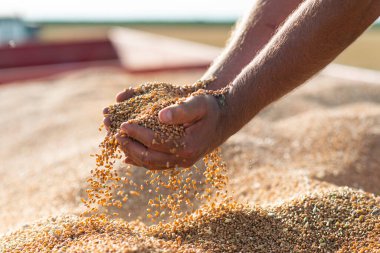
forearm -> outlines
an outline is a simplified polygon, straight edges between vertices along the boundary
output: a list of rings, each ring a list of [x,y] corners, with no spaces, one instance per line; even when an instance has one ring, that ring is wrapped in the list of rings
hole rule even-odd
[[[247,15],[242,20],[237,26],[226,47],[222,53],[210,67],[202,78],[203,79],[208,79],[213,76],[218,78],[208,87],[211,89],[218,89],[223,87],[232,82],[241,71],[265,45],[270,39],[278,28],[290,14],[299,4],[303,0],[289,0],[285,1],[269,0],[258,0],[255,5]]]
[[[301,84],[329,63],[361,34],[379,15],[380,10],[379,1],[364,1],[310,0],[303,3],[289,18],[266,46],[240,74],[234,81],[230,93],[227,97],[227,104],[223,122],[224,139],[237,131],[263,108]]]

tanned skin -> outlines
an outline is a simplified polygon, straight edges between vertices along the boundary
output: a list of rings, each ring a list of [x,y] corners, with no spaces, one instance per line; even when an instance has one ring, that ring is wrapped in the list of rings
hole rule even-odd
[[[136,125],[123,123],[120,130],[128,135],[122,138],[119,133],[116,138],[125,154],[127,163],[153,169],[165,169],[167,163],[184,167],[189,167],[206,154],[220,145],[239,130],[267,105],[278,99],[304,82],[328,64],[365,31],[380,16],[380,0],[317,0],[293,1],[260,0],[239,26],[226,49],[205,74],[203,79],[215,75],[218,79],[210,85],[210,89],[218,89],[232,82],[232,87],[226,97],[226,105],[220,107],[214,97],[207,95],[188,98],[185,103],[168,107],[159,112],[159,121],[168,124],[183,124],[187,127],[182,141],[187,145],[175,154],[170,153],[171,143],[151,145],[154,134],[152,130]],[[133,97],[133,88],[117,95],[117,102]],[[106,126],[110,124],[107,116],[104,121]]]
[[[216,80],[208,88],[213,90],[221,88],[232,82],[247,64],[248,65],[257,54],[269,41],[279,27],[285,20],[297,7],[303,0],[289,0],[285,1],[267,0],[259,0],[246,15],[237,25],[235,30],[223,52],[214,62],[206,72],[202,79],[209,79],[216,76]]]

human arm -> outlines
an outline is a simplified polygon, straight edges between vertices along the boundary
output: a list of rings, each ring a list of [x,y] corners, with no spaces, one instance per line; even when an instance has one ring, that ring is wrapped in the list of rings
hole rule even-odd
[[[212,63],[201,79],[204,80],[217,77],[207,85],[207,89],[215,90],[223,87],[229,84],[254,57],[264,46],[270,39],[278,28],[284,21],[296,8],[302,0],[277,1],[275,0],[258,0],[236,26],[236,28],[220,56]],[[186,135],[194,140],[186,140],[186,142],[192,142],[192,146],[188,146],[183,153],[175,154],[181,158],[178,162],[171,159],[171,163],[183,166],[189,165],[186,161],[186,157],[192,158],[200,153],[206,153],[212,150],[194,149],[197,145],[192,136],[196,134],[197,142],[200,142],[209,136],[201,134],[201,130],[213,124],[209,122],[218,118],[218,113],[204,114],[209,111],[216,111],[216,107],[212,103],[213,99],[192,99],[184,106],[173,112],[175,120],[167,123],[185,122],[192,125],[186,128]],[[156,157],[154,167],[162,166],[162,161],[168,160],[168,147],[148,147],[152,153],[148,156],[138,158],[140,154],[146,154],[145,149],[152,143],[152,139],[154,135],[151,131],[136,125],[123,124],[121,129],[124,129],[131,138],[118,136],[119,142],[127,157],[126,162],[138,165],[149,164],[151,161],[140,161]],[[133,89],[128,89],[118,94],[116,100],[120,102],[133,96]],[[107,128],[110,123],[109,118],[105,116],[104,123]],[[194,124],[196,120],[201,117],[204,119],[201,122]],[[103,112],[107,115],[107,107]],[[156,153],[162,151],[161,155]],[[197,110],[190,110],[194,108]]]
[[[218,56],[205,73],[201,79],[206,80],[216,76],[216,79],[206,88],[216,90],[224,87],[233,81],[241,71],[269,41],[275,32],[290,14],[291,14],[303,0],[289,0],[285,1],[269,0],[258,0],[252,7],[250,11],[238,22],[235,29],[222,53]]]
[[[234,81],[228,100],[228,112],[224,113],[224,121],[228,123],[223,131],[225,135],[224,140],[237,131],[267,105],[283,96],[304,82],[328,64],[367,29],[380,15],[380,1],[350,1],[322,0],[314,1],[310,0],[304,2],[289,18],[266,46],[240,74]]]
[[[250,10],[238,23],[221,54],[215,60],[201,78],[202,81],[216,77],[215,81],[211,82],[207,88],[215,90],[223,87],[232,82],[241,71],[268,42],[279,27],[285,20],[297,7],[303,0],[289,0],[285,1],[269,0],[257,0]],[[122,101],[132,96],[131,90],[127,90],[119,93],[117,96],[117,101]]]
[[[284,21],[296,8],[303,0],[289,0],[285,1],[269,0],[257,0],[256,2],[243,18],[237,24],[235,29],[222,53],[214,61],[200,80],[215,79],[208,84],[207,89],[215,90],[223,87],[229,84],[266,44],[270,39],[278,28]],[[116,95],[116,102],[121,102],[134,96],[134,92],[133,88],[129,88]],[[110,122],[108,115],[108,108],[105,108],[103,112],[105,115],[104,124],[107,129]],[[182,120],[191,121],[190,117]]]
[[[121,128],[126,131],[130,139],[139,140],[132,145],[126,140],[119,136],[118,140],[122,148],[128,155],[129,162],[149,168],[162,167],[162,161],[172,159],[174,163],[182,166],[180,159],[186,160],[184,167],[196,162],[202,156],[218,146],[250,120],[264,107],[301,84],[329,63],[350,44],[379,16],[380,8],[379,1],[308,0],[299,6],[263,49],[235,79],[226,100],[226,106],[222,107],[218,106],[215,99],[209,96],[192,97],[179,106],[173,106],[166,108],[160,112],[159,117],[162,122],[170,124],[189,124],[183,139],[187,147],[177,153],[179,157],[175,156],[162,158],[157,152],[164,154],[164,146],[158,151],[151,147],[141,131],[136,131],[139,126],[124,124]],[[147,156],[141,157],[142,149]]]

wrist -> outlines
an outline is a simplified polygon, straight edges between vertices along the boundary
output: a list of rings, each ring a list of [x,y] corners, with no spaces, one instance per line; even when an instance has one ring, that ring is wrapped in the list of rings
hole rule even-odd
[[[216,72],[211,72],[213,73],[207,73],[200,78],[200,80],[207,82],[207,84],[205,88],[205,90],[212,90],[214,91],[219,90],[229,85],[230,81],[226,80],[226,78],[223,78],[221,74]]]
[[[209,83],[206,88],[207,90],[211,90],[215,91],[223,88],[227,86],[228,84],[229,83],[224,83],[222,79],[218,78],[214,78],[214,80]]]
[[[230,110],[229,105],[227,102],[227,100],[230,95],[230,86],[224,88],[225,92],[222,93],[214,96],[218,105],[217,122],[216,128],[217,142],[218,146],[225,142],[232,134],[230,133],[231,131],[231,125],[229,124],[230,120]]]
[[[229,121],[230,123],[230,110],[229,106],[230,106],[227,102],[229,95],[230,95],[228,91],[226,94],[223,94],[223,100],[219,100],[218,103],[219,107],[218,124],[218,130],[219,142],[220,144],[224,142],[231,136],[230,131],[231,125],[230,127]]]
[[[247,123],[259,112],[261,107],[256,103],[256,99],[249,98],[250,103],[248,104],[244,97],[240,93],[236,86],[231,84],[228,90],[224,95],[223,105],[220,110],[219,117],[219,130],[221,138],[221,142],[225,141],[231,136],[237,132]]]

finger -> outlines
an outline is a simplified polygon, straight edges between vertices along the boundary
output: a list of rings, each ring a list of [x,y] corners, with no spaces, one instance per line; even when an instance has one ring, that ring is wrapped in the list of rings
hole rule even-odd
[[[123,123],[119,129],[124,132],[131,138],[139,142],[148,148],[154,150],[166,153],[170,153],[173,154],[177,152],[180,146],[180,140],[174,140],[167,138],[165,140],[152,130],[142,126],[135,124]]]
[[[173,105],[165,108],[159,112],[159,119],[162,123],[171,124],[180,124],[191,123],[196,121],[202,118],[206,113],[206,105],[204,96],[193,96],[188,98],[182,103],[177,105]]]
[[[131,139],[127,137],[122,137],[119,133],[116,138],[123,152],[128,153],[128,157],[133,160],[133,162],[149,169],[159,170],[166,169],[174,167],[180,163],[177,162],[178,158],[176,156],[148,149],[143,145],[138,142]]]
[[[134,96],[134,90],[133,88],[129,88],[125,90],[126,91],[121,92],[116,95],[116,101],[118,102],[122,102]]]
[[[124,91],[117,94],[116,97],[117,102],[121,102],[134,96],[134,92],[133,88],[129,88]],[[109,113],[109,107],[105,107],[103,110],[103,114],[106,115],[110,114]]]
[[[107,131],[109,131],[109,129],[111,125],[111,121],[109,117],[105,117],[103,120],[103,123]]]
[[[105,107],[103,110],[103,115],[108,115],[109,113],[109,107]]]
[[[135,141],[131,140],[128,144],[128,150],[130,158],[133,159],[134,163],[151,170],[161,170],[168,169],[174,167],[176,163],[172,161],[172,157],[170,157],[166,154],[155,151],[149,150],[139,143]]]

